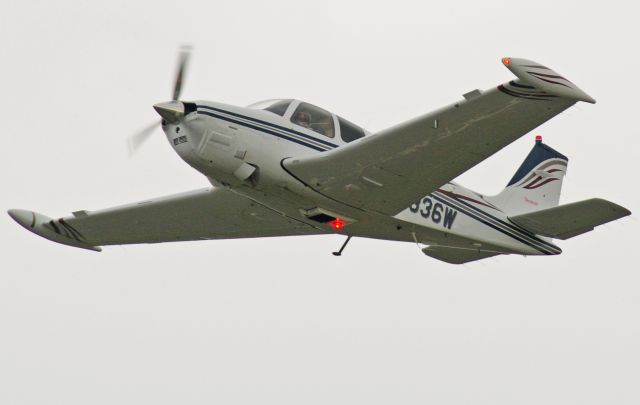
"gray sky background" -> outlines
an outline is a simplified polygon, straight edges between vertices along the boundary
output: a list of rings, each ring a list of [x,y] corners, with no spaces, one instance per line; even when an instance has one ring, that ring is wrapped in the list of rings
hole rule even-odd
[[[553,258],[500,257],[458,267],[431,260],[411,244],[355,239],[340,260],[329,255],[344,240],[335,236],[206,242],[106,248],[100,255],[51,243],[24,231],[7,216],[0,218],[0,404],[355,404],[569,404],[640,404],[640,356],[638,220],[632,217],[560,244],[565,253]],[[535,131],[571,159],[562,202],[602,196],[640,213],[636,173],[640,147],[638,124],[638,5],[629,1],[550,1],[522,2],[489,0],[476,2],[340,2],[45,1],[3,2],[0,17],[2,147],[0,151],[1,209],[28,208],[56,217],[80,209],[97,209],[206,186],[206,180],[175,156],[160,130],[133,159],[128,157],[125,138],[157,118],[151,106],[170,97],[178,46],[193,43],[195,50],[183,93],[185,99],[209,99],[243,106],[264,98],[295,97],[315,103],[376,131],[457,100],[473,88],[487,89],[513,77],[500,63],[501,56],[527,57],[556,69],[598,100],[596,105],[580,104]],[[531,133],[464,175],[458,181],[489,195],[501,189],[533,146]]]

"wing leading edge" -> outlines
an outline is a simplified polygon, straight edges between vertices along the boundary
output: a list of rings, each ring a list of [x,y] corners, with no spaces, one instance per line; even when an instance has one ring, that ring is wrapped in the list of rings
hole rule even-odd
[[[21,210],[10,210],[9,214],[21,225],[30,231],[50,240],[71,246],[100,251],[100,246],[160,242],[262,237],[319,234],[323,232],[305,223],[288,218],[229,190],[213,188],[194,191],[93,212],[80,211],[69,217],[53,219],[31,211]]]
[[[568,108],[580,100],[591,101],[585,94],[569,81],[542,65],[522,59],[504,58],[503,63],[520,78],[483,92],[477,90],[465,95],[465,100],[398,125],[329,152],[300,159],[288,158],[282,164],[295,177],[320,193],[349,205],[390,215],[396,214],[423,196],[445,184],[517,139]],[[567,91],[570,85],[575,91]]]

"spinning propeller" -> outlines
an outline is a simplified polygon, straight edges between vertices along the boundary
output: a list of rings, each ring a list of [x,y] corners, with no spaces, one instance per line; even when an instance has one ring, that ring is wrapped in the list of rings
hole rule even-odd
[[[191,46],[182,46],[179,54],[178,67],[172,94],[172,101],[154,105],[154,109],[168,122],[174,122],[180,119],[184,114],[184,107],[183,103],[179,101],[185,74],[191,53]],[[128,143],[130,155],[134,154],[149,138],[150,136],[159,125],[159,122],[155,122],[129,137]]]

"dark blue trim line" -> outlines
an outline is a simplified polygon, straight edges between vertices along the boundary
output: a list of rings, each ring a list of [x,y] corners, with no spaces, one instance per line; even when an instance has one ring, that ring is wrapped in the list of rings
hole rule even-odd
[[[434,199],[442,203],[460,211],[464,214],[482,223],[491,228],[512,238],[537,250],[546,255],[550,255],[550,253],[530,243],[523,239],[518,237],[495,225],[473,214],[468,211],[455,206],[441,198],[437,196],[432,195]]]
[[[546,249],[556,254],[562,253],[562,249],[555,245],[540,238],[530,231],[516,224],[512,223],[508,220],[504,220],[490,214],[478,207],[474,207],[463,201],[461,201],[462,204],[474,210],[478,213],[486,216],[513,232],[520,235],[522,237],[526,238],[532,243],[536,243]]]
[[[236,120],[227,117],[212,113],[203,111],[201,111],[198,113],[209,116],[251,128],[261,132],[267,133],[275,136],[310,148],[318,151],[323,152],[327,150],[322,148],[305,142],[298,139],[287,136],[274,131]]]
[[[469,208],[473,209],[476,213],[484,215],[508,228],[515,231],[519,231],[523,236],[535,239],[537,241],[539,241],[550,246],[547,242],[537,239],[534,234],[521,227],[515,225],[504,221],[499,218],[492,215],[479,208],[472,205],[461,199],[445,195],[441,198],[448,198],[454,200],[458,203],[462,204]]]
[[[477,215],[432,193],[433,198],[442,203],[460,211],[464,214],[488,226],[493,229],[537,250],[546,255],[555,255],[558,248],[544,241],[531,236],[528,232],[521,228],[517,228],[463,201],[452,199],[459,204],[462,204],[492,219],[507,229],[505,229],[482,218]],[[260,131],[322,152],[328,150],[317,146],[275,131],[271,129],[262,127],[210,112],[206,111],[197,111],[201,114],[209,116],[230,122]],[[274,124],[261,120],[209,106],[198,105],[199,108],[215,111],[249,121],[300,136],[305,138],[334,148],[339,146],[329,142]],[[521,233],[526,238],[532,239],[538,243],[552,248],[551,252],[545,250],[520,236],[515,233],[515,231]]]
[[[203,105],[197,105],[198,108],[206,109],[222,113],[227,114],[240,118],[248,120],[281,130],[287,132],[294,134],[325,145],[335,148],[339,146],[330,142],[287,128],[282,126],[258,119],[240,114],[216,108]]]
[[[455,205],[439,196],[432,194],[435,199],[451,207],[460,211],[464,214],[516,240],[537,250],[546,255],[554,255],[559,253],[558,248],[544,241],[525,234],[521,236],[514,232],[514,230],[524,233],[518,229],[514,228],[509,224],[502,221],[480,210],[478,210],[481,213],[497,222],[500,226],[501,225],[507,229],[501,227],[496,224],[490,222],[486,219],[480,217],[474,213],[469,211],[462,207]],[[546,245],[553,248],[547,251],[546,246],[538,246],[526,238],[532,239],[539,244]],[[462,201],[454,200],[476,210],[476,208],[469,205]]]
[[[556,251],[560,249],[556,246],[536,237],[534,234],[524,228],[503,220],[488,213],[477,207],[471,205],[465,201],[454,199],[456,201],[472,209],[478,213],[484,215],[497,222],[503,226],[509,229],[513,232],[519,232],[523,238],[525,237],[538,243],[553,251]]]

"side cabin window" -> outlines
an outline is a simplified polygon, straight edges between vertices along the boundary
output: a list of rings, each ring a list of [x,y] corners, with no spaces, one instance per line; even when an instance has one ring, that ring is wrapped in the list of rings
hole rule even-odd
[[[312,130],[322,135],[332,138],[335,136],[335,129],[332,115],[325,110],[307,103],[301,103],[291,117],[291,122],[298,125]]]
[[[347,142],[351,142],[355,140],[359,139],[365,136],[364,130],[360,127],[340,117],[338,117],[340,127],[340,131],[343,141]]]

